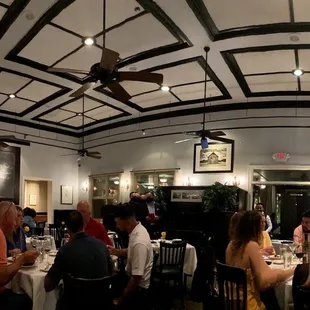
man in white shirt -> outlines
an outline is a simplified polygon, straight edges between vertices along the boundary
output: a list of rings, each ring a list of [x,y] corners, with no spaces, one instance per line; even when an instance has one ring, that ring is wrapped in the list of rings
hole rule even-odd
[[[266,227],[265,232],[266,230],[269,234],[271,232],[273,227],[272,224],[271,220],[269,216],[270,215],[265,215],[266,221]],[[260,213],[264,214],[264,205],[262,203],[258,203],[255,207],[255,210]]]
[[[115,305],[123,305],[127,308],[146,310],[148,309],[150,302],[148,298],[148,289],[150,285],[150,281],[153,262],[153,250],[150,238],[148,233],[141,223],[136,220],[134,212],[135,206],[129,204],[119,205],[116,211],[115,218],[118,230],[129,232],[129,240],[128,249],[116,249],[109,246],[110,254],[120,256],[127,256],[127,260],[126,271],[130,278],[120,297],[113,301]]]

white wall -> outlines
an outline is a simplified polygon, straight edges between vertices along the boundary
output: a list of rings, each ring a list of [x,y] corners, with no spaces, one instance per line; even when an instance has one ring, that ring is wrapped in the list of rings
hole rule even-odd
[[[273,165],[277,164],[272,160],[272,154],[276,152],[287,152],[291,154],[291,158],[285,165],[310,165],[310,129],[306,128],[301,129],[285,128],[267,128],[263,129],[252,129],[226,130],[227,137],[235,140],[235,154],[234,173],[202,174],[193,174],[193,147],[194,142],[187,142],[180,144],[173,143],[180,138],[177,136],[170,136],[137,140],[128,142],[118,143],[95,148],[101,152],[103,156],[103,160],[94,160],[88,159],[82,164],[83,168],[80,174],[80,179],[87,180],[87,176],[91,174],[108,173],[125,170],[121,180],[123,181],[130,179],[130,170],[136,170],[180,168],[177,172],[175,181],[175,185],[183,185],[184,178],[191,177],[194,181],[194,185],[210,185],[216,181],[225,182],[235,176],[242,181],[240,186],[248,191],[248,173],[249,165]],[[129,194],[123,190],[122,199],[126,200]]]

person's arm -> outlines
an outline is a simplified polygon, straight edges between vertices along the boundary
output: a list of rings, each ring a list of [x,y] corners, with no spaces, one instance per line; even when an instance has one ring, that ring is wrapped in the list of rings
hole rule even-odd
[[[0,286],[4,286],[8,284],[14,277],[20,268],[26,263],[30,263],[34,262],[38,255],[39,254],[32,250],[26,252],[18,257],[12,264],[6,265],[0,265]]]
[[[45,276],[44,283],[44,288],[46,292],[50,292],[50,291],[54,290],[59,283],[62,278],[63,280],[64,272],[64,261],[62,252],[60,249],[57,254],[55,258],[54,263],[49,270],[47,275]]]
[[[263,251],[267,252],[268,253],[270,254],[268,255],[276,255],[276,253],[273,247],[272,242],[268,233],[266,232],[263,233],[264,241],[264,247]]]
[[[275,286],[277,283],[282,282],[286,280],[291,276],[292,276],[294,272],[294,268],[289,270],[271,269],[266,263],[263,259],[260,253],[259,245],[255,242],[249,242],[246,248],[249,256],[251,268],[254,274],[257,286],[260,291],[262,291],[271,286]]]
[[[131,277],[129,281],[120,298],[117,299],[116,304],[120,304],[127,298],[136,290],[140,283],[145,270],[146,262],[148,255],[148,251],[146,246],[142,244],[136,244],[133,249],[132,254],[132,260]]]
[[[100,227],[100,237],[99,239],[103,241],[106,245],[107,246],[113,246],[112,242],[109,237],[105,228],[103,224],[99,224],[101,225],[97,227]]]
[[[115,247],[111,246],[108,245],[107,247],[109,251],[110,255],[114,255],[120,257],[127,257],[128,251],[128,249],[116,249]]]
[[[269,234],[272,230],[273,226],[269,215],[267,215],[266,218],[267,228],[266,230]]]
[[[293,237],[293,241],[296,245],[301,246],[302,246],[302,233],[300,229],[299,228],[298,226],[294,231]]]

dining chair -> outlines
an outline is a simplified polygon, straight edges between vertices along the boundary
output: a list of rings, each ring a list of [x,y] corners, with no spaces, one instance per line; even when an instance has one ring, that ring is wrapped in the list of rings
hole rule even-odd
[[[60,298],[57,309],[62,310],[68,310],[72,309],[76,310],[95,309],[109,309],[113,308],[113,300],[115,297],[116,275],[95,279],[76,278],[68,274],[64,279],[64,289],[63,296]]]
[[[247,277],[245,269],[230,266],[217,262],[216,265],[217,279],[219,291],[219,298],[221,309],[230,310],[247,310]]]
[[[49,224],[49,234],[54,237],[56,248],[60,248],[61,244],[61,241],[64,237],[63,229],[57,225],[53,224]]]

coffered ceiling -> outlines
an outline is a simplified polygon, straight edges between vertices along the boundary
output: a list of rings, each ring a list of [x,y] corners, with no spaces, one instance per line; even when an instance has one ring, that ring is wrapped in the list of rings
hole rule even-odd
[[[103,0],[0,0],[0,121],[76,136],[86,135],[126,125],[166,118],[199,114],[203,112],[205,70],[208,78],[206,112],[268,108],[310,108],[310,14],[310,2],[306,0],[155,0],[107,0],[107,15],[106,47],[121,53],[117,66],[119,70],[156,72],[164,74],[164,85],[170,86],[170,91],[165,92],[156,84],[124,81],[120,83],[132,97],[129,102],[120,102],[100,83],[83,97],[70,98],[70,94],[82,85],[88,75],[46,72],[48,67],[63,67],[87,70],[101,59],[103,19]],[[204,46],[211,46],[207,65],[205,64]],[[94,38],[95,44],[87,47],[83,40],[88,37]],[[303,75],[295,76],[292,71],[297,68],[303,69]]]

